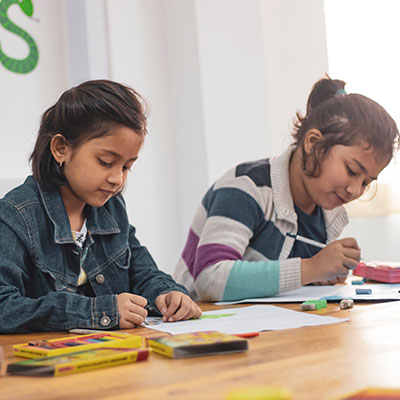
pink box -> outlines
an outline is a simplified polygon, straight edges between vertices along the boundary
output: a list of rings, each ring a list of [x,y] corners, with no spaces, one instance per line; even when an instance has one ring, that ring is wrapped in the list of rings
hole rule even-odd
[[[400,263],[377,261],[365,263],[366,262],[360,262],[357,267],[353,271],[353,275],[360,276],[372,280],[388,283],[400,283]]]

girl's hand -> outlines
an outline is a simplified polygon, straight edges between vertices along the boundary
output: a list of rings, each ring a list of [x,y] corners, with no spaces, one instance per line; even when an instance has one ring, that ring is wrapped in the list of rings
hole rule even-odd
[[[172,322],[181,320],[185,320],[193,318],[198,318],[201,316],[202,312],[198,305],[188,296],[181,292],[176,291],[172,291],[165,294],[159,295],[156,299],[156,304],[163,317],[162,317],[164,322]]]
[[[308,284],[314,282],[330,282],[339,277],[346,277],[348,273],[349,269],[354,269],[360,260],[361,252],[356,240],[353,238],[346,238],[334,241],[328,245],[318,253],[312,257],[307,259],[302,259],[301,264],[301,273],[302,285]]]
[[[347,275],[345,276],[337,277],[329,280],[327,281],[320,281],[312,282],[312,285],[334,285],[338,283],[343,283],[346,281],[347,277]]]
[[[136,295],[129,293],[122,293],[117,296],[117,300],[118,310],[120,317],[120,321],[119,325],[121,329],[130,329],[142,324],[147,316],[148,312],[145,308],[147,301],[143,296]]]

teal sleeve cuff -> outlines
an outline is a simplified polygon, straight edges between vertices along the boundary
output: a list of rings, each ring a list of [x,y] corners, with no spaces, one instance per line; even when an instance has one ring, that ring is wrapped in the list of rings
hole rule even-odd
[[[279,293],[279,285],[280,263],[277,259],[272,261],[237,261],[234,263],[225,286],[222,301],[234,301],[249,298],[253,298],[273,296]]]

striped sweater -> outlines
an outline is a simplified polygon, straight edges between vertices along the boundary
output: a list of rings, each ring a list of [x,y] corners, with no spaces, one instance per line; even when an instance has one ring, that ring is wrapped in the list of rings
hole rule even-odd
[[[194,299],[209,301],[224,301],[271,296],[301,287],[301,258],[288,258],[295,241],[285,233],[297,233],[297,216],[295,212],[289,184],[289,160],[294,148],[290,147],[279,157],[241,164],[230,170],[212,185],[204,197],[194,217],[183,253],[176,267],[173,275],[176,281],[184,285]],[[323,210],[328,243],[336,239],[348,222],[347,214],[343,206],[330,210]]]

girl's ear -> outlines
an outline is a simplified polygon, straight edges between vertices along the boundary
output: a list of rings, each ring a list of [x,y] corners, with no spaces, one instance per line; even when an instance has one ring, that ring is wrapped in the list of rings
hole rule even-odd
[[[324,139],[324,137],[322,133],[317,129],[310,129],[310,130],[306,132],[304,140],[304,149],[306,153],[306,154],[310,154],[313,152],[313,148],[315,143]]]
[[[60,134],[55,134],[52,138],[50,142],[50,150],[56,162],[61,165],[63,164],[67,155],[70,146],[69,146],[67,141],[64,136]]]

